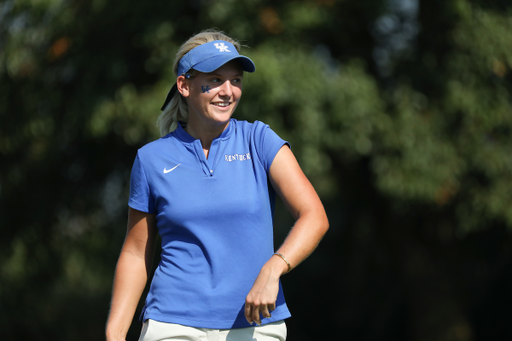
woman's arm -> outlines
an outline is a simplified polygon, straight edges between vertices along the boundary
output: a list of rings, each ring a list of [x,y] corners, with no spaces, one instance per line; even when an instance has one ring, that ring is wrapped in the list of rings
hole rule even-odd
[[[155,215],[138,211],[130,208],[128,216],[128,224],[126,237],[120,254],[116,269],[113,288],[111,307],[106,329],[106,337],[107,341],[116,341],[125,340],[129,328],[139,301],[146,284],[149,272],[150,271],[154,252],[154,246],[157,233]]]
[[[315,190],[302,171],[295,157],[288,146],[283,146],[277,154],[270,168],[270,181],[290,212],[297,221],[284,242],[277,252],[283,255],[290,264],[291,268],[294,268],[312,253],[328,229],[329,225],[324,208]],[[246,299],[245,316],[249,323],[255,322],[260,325],[260,312],[263,317],[270,317],[270,312],[275,309],[275,304],[279,287],[279,277],[288,271],[288,264],[278,256],[272,256],[263,267]]]

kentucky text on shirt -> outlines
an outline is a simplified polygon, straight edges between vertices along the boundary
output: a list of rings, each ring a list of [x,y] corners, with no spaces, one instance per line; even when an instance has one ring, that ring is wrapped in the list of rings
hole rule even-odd
[[[250,160],[251,158],[250,152],[245,154],[241,154],[225,155],[225,161],[230,161],[228,162],[235,161],[241,161]]]

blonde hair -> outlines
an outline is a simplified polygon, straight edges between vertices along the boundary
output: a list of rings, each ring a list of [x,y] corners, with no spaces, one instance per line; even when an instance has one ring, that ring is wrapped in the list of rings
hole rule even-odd
[[[188,120],[188,106],[185,98],[177,91],[176,91],[172,98],[158,118],[157,125],[160,131],[160,135],[164,136],[177,128],[178,122],[186,123]],[[173,66],[173,70],[177,78],[178,77],[177,73],[179,62],[189,51],[198,46],[212,41],[221,40],[229,42],[234,45],[238,52],[240,52],[241,47],[239,42],[223,33],[223,32],[212,29],[208,29],[189,38],[179,49],[176,55]]]

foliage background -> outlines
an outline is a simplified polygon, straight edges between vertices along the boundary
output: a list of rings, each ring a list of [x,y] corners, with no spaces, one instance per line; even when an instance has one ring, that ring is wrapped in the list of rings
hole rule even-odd
[[[0,3],[0,324],[3,340],[102,340],[114,268],[124,235],[129,174],[137,148],[158,137],[155,123],[162,102],[172,82],[172,59],[180,43],[205,28],[217,27],[250,46],[243,51],[257,64],[257,72],[246,77],[243,100],[236,114],[237,119],[263,120],[292,144],[293,150],[326,206],[332,227],[316,252],[293,272],[282,279],[293,317],[288,320],[289,340],[511,340],[512,266],[512,109],[511,100],[512,70],[512,2],[504,0],[301,0],[279,1],[257,0],[124,1],[86,0],[5,0]],[[283,239],[292,221],[282,206],[276,218],[276,243]],[[127,340],[136,340],[140,327],[135,318]]]

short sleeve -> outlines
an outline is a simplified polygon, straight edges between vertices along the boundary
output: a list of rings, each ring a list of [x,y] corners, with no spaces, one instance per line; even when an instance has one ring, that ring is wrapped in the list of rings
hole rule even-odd
[[[267,173],[268,173],[271,165],[276,155],[283,145],[287,144],[290,148],[290,144],[277,135],[268,125],[258,121],[255,122],[254,139],[254,143],[255,143],[259,159]]]
[[[134,162],[131,173],[130,184],[130,193],[128,205],[132,208],[142,212],[151,213],[155,213],[153,196],[151,194],[146,175],[143,165],[138,155],[137,155]]]

